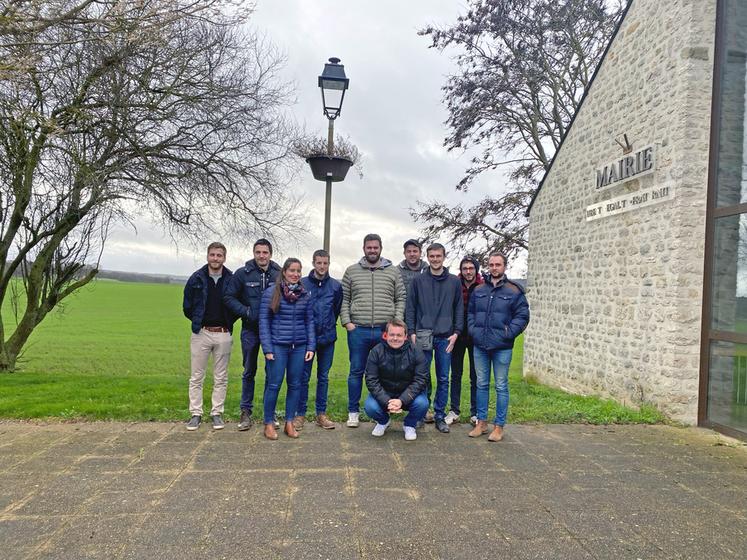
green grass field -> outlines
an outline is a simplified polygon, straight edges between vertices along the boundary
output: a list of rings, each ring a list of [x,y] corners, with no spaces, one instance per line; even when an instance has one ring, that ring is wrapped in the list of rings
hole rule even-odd
[[[46,418],[104,420],[181,420],[187,418],[189,367],[189,322],[181,313],[182,287],[171,285],[96,281],[66,301],[64,309],[49,316],[35,332],[15,374],[0,374],[0,418]],[[510,376],[511,402],[508,422],[656,423],[663,418],[655,409],[646,407],[637,412],[611,401],[572,395],[524,380],[521,375],[522,345],[520,339],[515,347]],[[346,419],[348,355],[342,327],[330,379],[328,414],[335,420]],[[241,354],[237,327],[230,369],[226,418],[237,419],[241,387]],[[254,417],[260,417],[264,364],[260,361],[255,398]],[[469,410],[469,380],[466,374],[461,403],[464,417]],[[6,331],[13,320],[9,308],[3,308]],[[209,374],[205,389],[206,409],[209,413],[210,387]],[[315,382],[312,376],[309,410],[312,414]],[[491,399],[491,412],[494,405],[494,392]],[[282,396],[277,409],[283,409]]]

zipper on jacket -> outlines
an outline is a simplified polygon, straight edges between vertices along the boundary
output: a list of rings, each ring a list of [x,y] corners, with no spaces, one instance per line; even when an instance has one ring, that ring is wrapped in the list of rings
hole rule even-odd
[[[371,319],[370,324],[372,328],[374,324],[373,318],[374,320],[375,299],[374,288],[375,284],[374,277],[374,269],[369,269],[371,270],[372,286],[372,296],[371,300],[372,304],[371,313]]]

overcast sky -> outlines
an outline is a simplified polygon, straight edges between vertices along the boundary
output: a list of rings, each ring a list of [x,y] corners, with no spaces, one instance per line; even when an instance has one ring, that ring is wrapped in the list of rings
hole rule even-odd
[[[465,3],[452,0],[379,0],[375,2],[352,2],[348,0],[258,0],[252,26],[264,32],[287,58],[281,75],[295,86],[297,103],[290,109],[296,120],[312,132],[326,136],[327,122],[322,113],[317,78],[329,56],[340,57],[350,82],[340,118],[336,122],[336,132],[349,137],[363,153],[363,179],[352,170],[344,182],[333,184],[331,243],[331,274],[339,278],[346,267],[361,257],[362,237],[372,231],[383,236],[384,256],[398,263],[402,258],[402,242],[418,235],[419,225],[412,222],[407,211],[419,200],[438,199],[453,202],[473,202],[487,193],[503,191],[504,179],[499,173],[484,174],[467,195],[453,189],[469,164],[469,154],[447,153],[443,146],[446,112],[441,102],[441,87],[454,66],[449,54],[428,49],[429,38],[417,36],[417,30],[428,23],[447,24],[466,11]],[[140,222],[135,233],[131,228],[119,228],[111,237],[102,256],[101,266],[107,269],[188,275],[204,263],[204,248],[171,241],[157,229]],[[323,245],[324,182],[314,181],[308,167],[301,169],[295,186],[304,197],[311,234],[300,246],[282,241],[273,258],[280,263],[288,256],[300,257],[307,273],[312,252]],[[229,243],[227,265],[234,269],[250,258],[252,239],[240,246]],[[446,261],[458,260],[459,255],[450,255]]]

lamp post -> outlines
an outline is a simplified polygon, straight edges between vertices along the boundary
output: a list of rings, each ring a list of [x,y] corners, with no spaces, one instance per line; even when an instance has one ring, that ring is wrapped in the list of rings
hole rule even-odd
[[[330,158],[334,157],[334,121],[340,115],[345,93],[349,86],[349,79],[345,76],[344,65],[340,65],[340,58],[331,57],[325,65],[322,73],[318,78],[318,85],[321,90],[323,109],[324,114],[328,119],[328,136],[327,151]],[[324,179],[326,183],[325,204],[324,239],[323,248],[329,252],[330,244],[331,194],[332,182],[344,180],[344,174],[339,178],[335,178],[332,173],[328,171]]]

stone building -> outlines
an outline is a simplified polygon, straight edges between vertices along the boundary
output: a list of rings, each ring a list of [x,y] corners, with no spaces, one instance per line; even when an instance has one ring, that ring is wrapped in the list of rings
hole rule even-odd
[[[631,0],[578,111],[528,211],[529,221],[528,295],[533,316],[524,341],[524,374],[574,392],[605,395],[634,406],[651,402],[671,418],[687,423],[705,425],[742,437],[747,437],[747,141],[745,137],[745,85],[747,54],[747,0]]]

